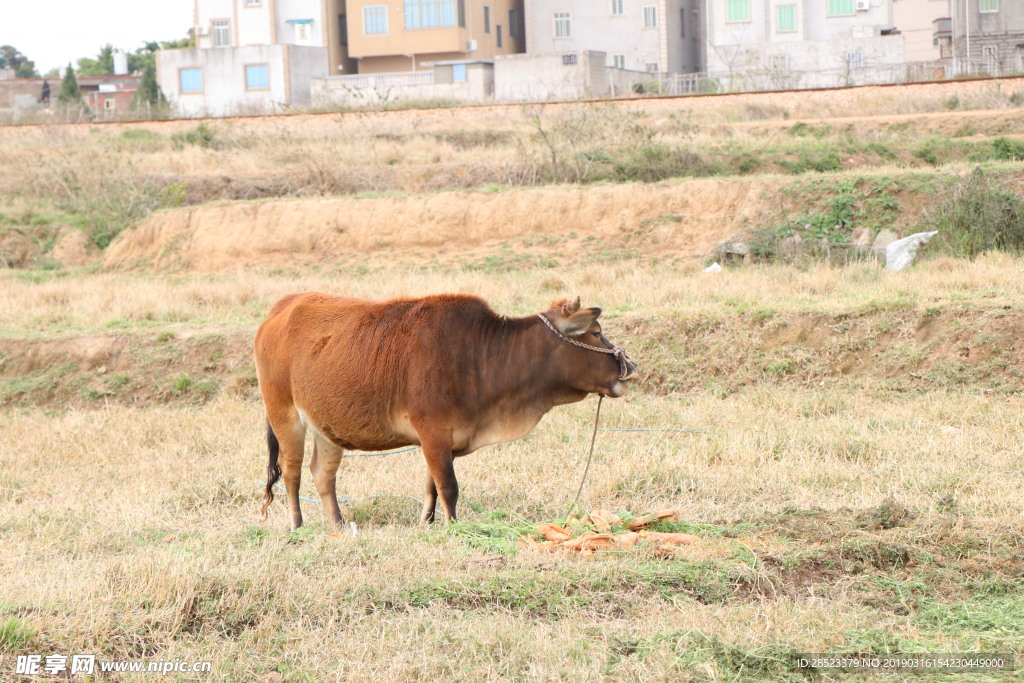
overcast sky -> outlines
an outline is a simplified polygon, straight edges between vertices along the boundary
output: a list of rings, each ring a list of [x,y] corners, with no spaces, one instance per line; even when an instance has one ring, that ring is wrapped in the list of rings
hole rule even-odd
[[[99,0],[92,2],[65,0],[0,0],[0,45],[11,44],[34,62],[40,74],[83,57],[95,57],[104,44],[110,43],[131,53],[147,41],[173,40],[183,38],[193,23],[194,0],[163,0],[156,2],[145,0]]]

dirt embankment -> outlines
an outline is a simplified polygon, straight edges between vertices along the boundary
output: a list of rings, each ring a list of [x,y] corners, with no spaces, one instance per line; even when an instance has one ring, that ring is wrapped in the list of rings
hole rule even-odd
[[[567,189],[559,188],[524,189],[499,192],[448,192],[427,196],[250,202],[207,206],[160,212],[117,238],[107,251],[104,264],[108,269],[142,266],[210,271],[235,267],[240,263],[277,263],[301,261],[325,261],[355,254],[424,250],[463,251],[492,242],[537,234],[580,234],[601,240],[618,239],[667,215],[674,218],[647,246],[655,250],[686,255],[702,253],[739,230],[763,210],[763,196],[777,181],[703,179],[672,185],[622,185]]]
[[[844,387],[907,391],[941,388],[1003,393],[1024,391],[1024,350],[1017,341],[1024,337],[1024,311],[1006,308],[967,309],[942,311],[883,310],[854,314],[800,314],[777,319],[754,313],[717,318],[627,318],[614,322],[614,338],[624,344],[644,369],[635,391],[652,395],[704,389],[727,394],[761,383],[809,384],[842,383]],[[251,359],[251,330],[210,329],[143,335],[99,335],[59,340],[5,340],[0,363],[0,405],[86,407],[109,403],[201,403],[223,392],[256,398],[256,379]]]

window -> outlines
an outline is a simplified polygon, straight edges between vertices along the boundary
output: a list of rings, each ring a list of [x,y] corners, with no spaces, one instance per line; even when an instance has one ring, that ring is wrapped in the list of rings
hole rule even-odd
[[[245,0],[245,7],[257,7],[261,6],[261,0]]]
[[[750,21],[750,4],[749,0],[727,0],[727,7],[726,18],[727,22],[746,22]]]
[[[457,8],[455,0],[404,0],[404,25],[406,29],[412,29],[446,27],[454,27],[456,23]]]
[[[571,13],[567,12],[554,12],[555,34],[555,38],[569,37],[572,35],[571,28]]]
[[[625,68],[625,54],[616,54],[612,56],[613,66],[614,68],[623,69]]]
[[[862,51],[851,51],[846,53],[846,59],[848,68],[853,69],[864,68],[864,55]]]
[[[685,38],[686,34],[686,9],[680,9],[680,37]]]
[[[465,82],[467,79],[467,70],[465,64],[456,64],[452,66],[452,70],[453,82]]]
[[[998,53],[998,47],[995,45],[982,46],[982,57],[985,65],[985,69],[991,74],[997,70],[999,64]]]
[[[611,0],[611,14],[617,16],[624,14],[624,0]]]
[[[777,32],[796,32],[796,5],[785,5],[776,7],[776,28]]]
[[[458,0],[458,26],[461,28],[466,28],[466,23],[465,0]]]
[[[268,64],[254,64],[245,66],[245,86],[247,90],[269,89],[268,68]]]
[[[780,72],[785,72],[789,71],[789,55],[782,54],[780,55],[773,55],[770,59],[770,66],[773,71]]]
[[[108,98],[103,101],[103,106],[106,111],[112,111],[116,109],[116,100],[113,98]]]
[[[371,6],[364,6],[363,11],[364,35],[384,35],[388,33],[388,27],[387,6],[383,5],[375,5]]]
[[[347,26],[347,15],[343,14],[338,14],[338,23],[339,41],[341,45],[347,45],[348,43],[347,35],[348,31]]]
[[[303,45],[309,45],[312,41],[312,23],[293,23],[296,44]]]
[[[855,15],[855,0],[828,0],[828,16],[834,16]]]
[[[656,73],[660,72],[659,63],[645,63],[645,71],[651,73]]]
[[[518,14],[516,9],[510,9],[509,11],[508,34],[510,38],[517,38],[519,34],[518,29]]]
[[[658,26],[657,17],[657,6],[647,6],[643,8],[643,25],[646,29]]]
[[[577,54],[573,53],[562,54],[562,64],[566,66],[577,65]]]
[[[203,92],[203,73],[201,68],[184,68],[179,70],[179,74],[180,92],[185,93]]]
[[[496,28],[496,43],[498,48],[503,48],[503,40],[502,25],[497,23]]]
[[[979,8],[980,12],[999,12],[999,0],[979,0]]]
[[[227,20],[212,20],[213,46],[218,47],[230,46],[231,42],[230,27],[230,22]]]
[[[483,8],[484,28],[484,33],[488,35],[491,31],[490,6],[485,4]]]

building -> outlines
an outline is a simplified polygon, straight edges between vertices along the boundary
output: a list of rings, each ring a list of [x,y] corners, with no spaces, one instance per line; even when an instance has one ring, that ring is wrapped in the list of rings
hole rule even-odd
[[[940,30],[936,22],[950,17],[950,0],[897,0],[893,5],[893,23],[904,37],[904,41],[907,61],[914,62],[935,61],[943,58],[938,34]]]
[[[292,106],[308,106],[311,102],[311,79],[334,74],[353,73],[356,62],[349,57],[347,46],[348,31],[344,0],[194,0],[196,49],[160,50],[157,54],[157,78],[165,94],[182,114],[191,116],[263,113]]]
[[[291,45],[326,48],[328,74],[355,73],[355,62],[349,57],[347,43],[349,30],[344,0],[195,0],[195,32],[197,47],[201,49],[273,45]]]
[[[752,90],[803,87],[829,87],[898,80],[894,73],[905,63],[904,39],[894,23],[893,0],[703,0],[707,17],[706,61],[709,75],[718,79],[723,87],[735,90]]]
[[[1020,0],[951,0],[952,47],[953,57],[961,66],[960,71],[997,76],[1024,72],[1024,3]]]
[[[525,0],[527,52],[531,54],[574,53],[585,51],[605,52],[609,67],[655,73],[688,73],[703,70],[701,0]]]
[[[358,61],[357,73],[414,72],[433,68],[433,63],[446,62],[491,60],[496,56],[523,52],[525,48],[522,0],[346,0],[347,14],[350,18],[348,29],[348,54]]]

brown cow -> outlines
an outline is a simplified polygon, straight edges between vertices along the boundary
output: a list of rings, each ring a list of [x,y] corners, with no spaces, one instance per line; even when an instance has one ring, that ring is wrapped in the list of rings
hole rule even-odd
[[[293,529],[303,524],[298,495],[306,429],[315,434],[311,466],[315,484],[329,517],[336,527],[344,526],[335,491],[336,474],[344,449],[375,451],[420,444],[429,470],[421,520],[433,522],[438,491],[447,521],[455,519],[458,488],[452,460],[489,444],[515,440],[527,435],[553,406],[580,401],[593,392],[617,398],[625,392],[625,383],[634,377],[637,369],[620,347],[615,347],[603,336],[598,321],[601,308],[581,309],[579,301],[556,301],[545,314],[508,319],[495,313],[481,298],[464,295],[440,295],[383,302],[308,293],[288,295],[276,303],[257,333],[254,345],[256,368],[268,418],[269,466],[263,512],[273,500],[273,486],[280,476],[285,481]]]

